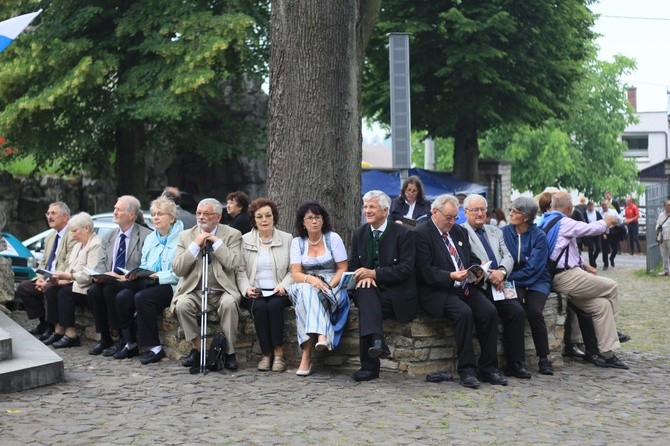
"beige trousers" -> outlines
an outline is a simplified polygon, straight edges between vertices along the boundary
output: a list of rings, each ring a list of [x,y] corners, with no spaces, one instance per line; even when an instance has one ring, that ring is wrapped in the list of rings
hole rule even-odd
[[[553,290],[567,296],[577,307],[592,315],[599,350],[603,352],[612,351],[620,346],[616,328],[616,319],[619,309],[617,282],[611,279],[591,274],[579,268],[575,268],[558,274],[554,278],[552,284]]]
[[[225,293],[223,294],[210,294],[207,301],[209,311],[217,313],[220,323],[221,330],[226,337],[227,342],[228,354],[234,353],[239,320],[239,303],[237,299],[229,294]],[[201,295],[200,291],[194,291],[186,295],[177,296],[174,312],[184,333],[186,340],[190,341],[196,338],[200,335],[200,328],[198,324],[200,319],[201,299]]]

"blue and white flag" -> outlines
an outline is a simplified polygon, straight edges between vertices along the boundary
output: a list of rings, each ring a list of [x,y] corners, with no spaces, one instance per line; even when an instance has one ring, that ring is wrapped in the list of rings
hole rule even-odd
[[[2,52],[42,11],[42,8],[39,11],[19,16],[0,22],[0,52]]]

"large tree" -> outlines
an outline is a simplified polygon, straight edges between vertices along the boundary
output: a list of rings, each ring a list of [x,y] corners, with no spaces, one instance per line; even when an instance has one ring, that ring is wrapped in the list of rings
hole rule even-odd
[[[39,164],[57,158],[62,168],[73,171],[84,168],[96,175],[109,174],[113,164],[119,193],[132,193],[142,197],[146,187],[144,163],[149,153],[168,156],[174,151],[189,151],[213,159],[229,156],[244,149],[257,134],[252,129],[233,124],[223,96],[233,96],[239,82],[264,76],[269,12],[267,2],[244,0],[199,0],[177,1],[149,0],[44,0],[40,1],[6,0],[0,11],[4,14],[26,12],[42,7],[44,11],[34,23],[35,31],[23,35],[0,55],[0,135],[19,148],[19,155],[33,154]]]
[[[583,62],[591,53],[593,16],[586,6],[593,0],[534,1],[520,0],[386,0],[383,5],[378,24],[371,40],[365,75],[363,101],[366,116],[389,123],[388,60],[385,35],[390,32],[410,32],[411,97],[412,128],[426,132],[430,137],[454,137],[454,174],[464,179],[477,180],[478,137],[483,131],[505,124],[539,124],[552,117],[565,116],[574,81],[581,77]]]
[[[269,194],[281,208],[291,212],[285,218],[284,228],[291,229],[293,212],[301,202],[316,201],[325,206],[332,215],[335,229],[347,240],[350,232],[360,221],[361,159],[361,122],[360,89],[364,46],[376,18],[381,0],[343,0],[339,1],[319,0],[272,0],[271,34],[268,175],[267,185]]]
[[[603,190],[610,189],[617,197],[636,191],[637,168],[634,161],[624,159],[623,152],[628,148],[621,138],[625,128],[636,120],[634,113],[628,102],[625,87],[620,80],[622,76],[635,68],[634,61],[618,55],[612,62],[594,61],[587,64],[586,74],[578,83],[571,101],[570,113],[565,120],[551,119],[534,129],[527,126],[505,126],[488,132],[483,142],[482,152],[486,156],[503,158],[512,162],[512,182],[515,189],[540,192],[548,185],[578,190],[589,197],[602,197]]]

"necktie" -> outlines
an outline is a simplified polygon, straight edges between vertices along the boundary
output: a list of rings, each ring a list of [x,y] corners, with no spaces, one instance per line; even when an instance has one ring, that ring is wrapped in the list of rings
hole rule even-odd
[[[449,251],[451,255],[456,261],[457,266],[459,270],[465,270],[464,265],[455,247],[448,234],[442,234],[443,240]],[[463,291],[465,295],[469,295],[469,287],[466,281],[463,281],[462,284]]]
[[[375,243],[378,243],[381,233],[381,231],[379,230],[374,230],[372,231]]]
[[[48,271],[52,271],[53,263],[55,259],[56,253],[58,247],[60,236],[59,234],[56,234],[56,236],[53,247],[49,255],[46,266],[46,270]]]
[[[372,231],[373,235],[373,254],[372,259],[373,267],[377,267],[379,264],[379,244],[382,231],[378,230],[374,230]]]
[[[115,260],[115,271],[119,274],[123,274],[118,268],[125,268],[126,264],[126,244],[125,240],[126,236],[122,233],[119,238],[119,243]]]
[[[487,254],[488,258],[492,263],[491,264],[490,269],[498,269],[498,264],[494,253],[483,228],[481,228],[475,230],[475,231],[479,238]]]

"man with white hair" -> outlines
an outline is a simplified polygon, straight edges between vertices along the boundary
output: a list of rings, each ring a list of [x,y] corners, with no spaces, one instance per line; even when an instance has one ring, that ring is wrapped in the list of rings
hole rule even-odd
[[[355,230],[352,238],[349,270],[354,272],[356,302],[359,309],[359,325],[361,369],[353,374],[355,381],[367,381],[379,377],[380,358],[388,357],[391,353],[384,340],[382,320],[386,318],[392,318],[402,322],[408,322],[415,318],[418,311],[417,295],[414,266],[416,249],[413,232],[388,220],[391,198],[382,191],[374,190],[366,193],[363,197],[363,212],[366,223]]]
[[[242,233],[236,229],[219,223],[222,215],[222,205],[217,199],[207,198],[199,202],[196,213],[197,225],[190,229],[182,231],[173,262],[173,271],[180,277],[170,308],[177,318],[183,330],[186,340],[191,341],[193,346],[189,354],[181,359],[181,364],[186,367],[198,366],[200,359],[200,331],[198,323],[201,310],[202,264],[205,249],[209,250],[209,257],[211,262],[208,266],[208,310],[214,309],[218,315],[221,329],[227,340],[227,353],[224,359],[224,367],[230,370],[237,370],[238,365],[234,351],[239,319],[239,304],[241,296],[236,284],[235,273],[241,258]]]

